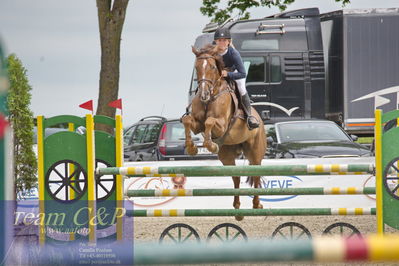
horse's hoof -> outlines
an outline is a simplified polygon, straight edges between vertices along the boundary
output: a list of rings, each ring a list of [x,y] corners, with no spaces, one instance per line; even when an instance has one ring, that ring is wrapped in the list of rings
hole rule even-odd
[[[195,146],[191,146],[193,147],[186,147],[186,150],[187,154],[194,156],[195,155],[198,153],[198,148]]]
[[[238,221],[242,221],[244,218],[244,216],[235,216],[235,219]]]
[[[263,205],[258,201],[259,202],[253,203],[253,209],[263,209]]]
[[[218,154],[219,150],[219,145],[215,144],[214,144],[213,148],[214,147],[213,151],[214,149],[213,153],[215,154]]]
[[[258,205],[252,207],[255,209],[263,209],[263,205],[262,204],[258,204]]]

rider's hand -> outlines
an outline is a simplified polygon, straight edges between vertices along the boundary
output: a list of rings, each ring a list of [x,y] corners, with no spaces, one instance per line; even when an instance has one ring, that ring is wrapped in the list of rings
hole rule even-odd
[[[228,72],[226,70],[222,70],[222,75],[223,77],[227,77],[228,76]]]

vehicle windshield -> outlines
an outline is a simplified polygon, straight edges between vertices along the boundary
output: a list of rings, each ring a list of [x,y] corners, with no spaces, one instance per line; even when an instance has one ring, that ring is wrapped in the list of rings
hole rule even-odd
[[[284,123],[277,125],[279,138],[281,143],[287,142],[302,141],[346,141],[350,140],[346,134],[334,123],[316,122],[312,122],[308,123],[304,122],[298,122],[296,123]]]
[[[184,125],[181,123],[175,122],[177,123],[168,123],[167,126],[167,130],[166,139],[169,141],[178,141],[185,140],[185,132]],[[197,140],[203,140],[203,138],[201,134],[193,135],[195,134],[191,133],[191,136],[195,138],[198,137],[199,139]]]

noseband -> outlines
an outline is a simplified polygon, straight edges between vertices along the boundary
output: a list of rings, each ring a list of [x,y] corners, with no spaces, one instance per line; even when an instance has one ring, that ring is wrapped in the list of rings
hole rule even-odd
[[[209,89],[212,95],[213,93],[213,91],[215,86],[213,81],[209,79],[200,79],[202,80],[198,80],[198,86],[197,86],[199,89],[200,84],[203,82],[207,83],[206,82],[210,83]]]

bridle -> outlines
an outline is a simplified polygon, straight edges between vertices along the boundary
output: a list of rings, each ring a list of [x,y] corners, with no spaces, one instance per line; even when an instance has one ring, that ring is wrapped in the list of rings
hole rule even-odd
[[[224,90],[215,95],[214,94],[214,89],[217,83],[222,79],[222,75],[220,75],[220,77],[215,81],[208,79],[203,78],[203,79],[198,80],[197,83],[198,83],[196,91],[198,93],[201,83],[206,82],[204,83],[208,83],[211,85],[207,88],[210,92],[211,96],[209,101],[213,101],[222,94],[222,93],[227,90]],[[213,56],[201,56],[196,58],[198,59],[202,59],[206,60],[211,58],[215,60],[216,63],[216,58]]]
[[[199,85],[200,86],[202,82],[206,82],[210,83],[209,89],[211,93],[212,96],[213,94],[214,88],[216,84],[220,79],[220,78],[215,82],[209,79],[201,79],[196,82],[198,82],[197,89],[199,89]]]

